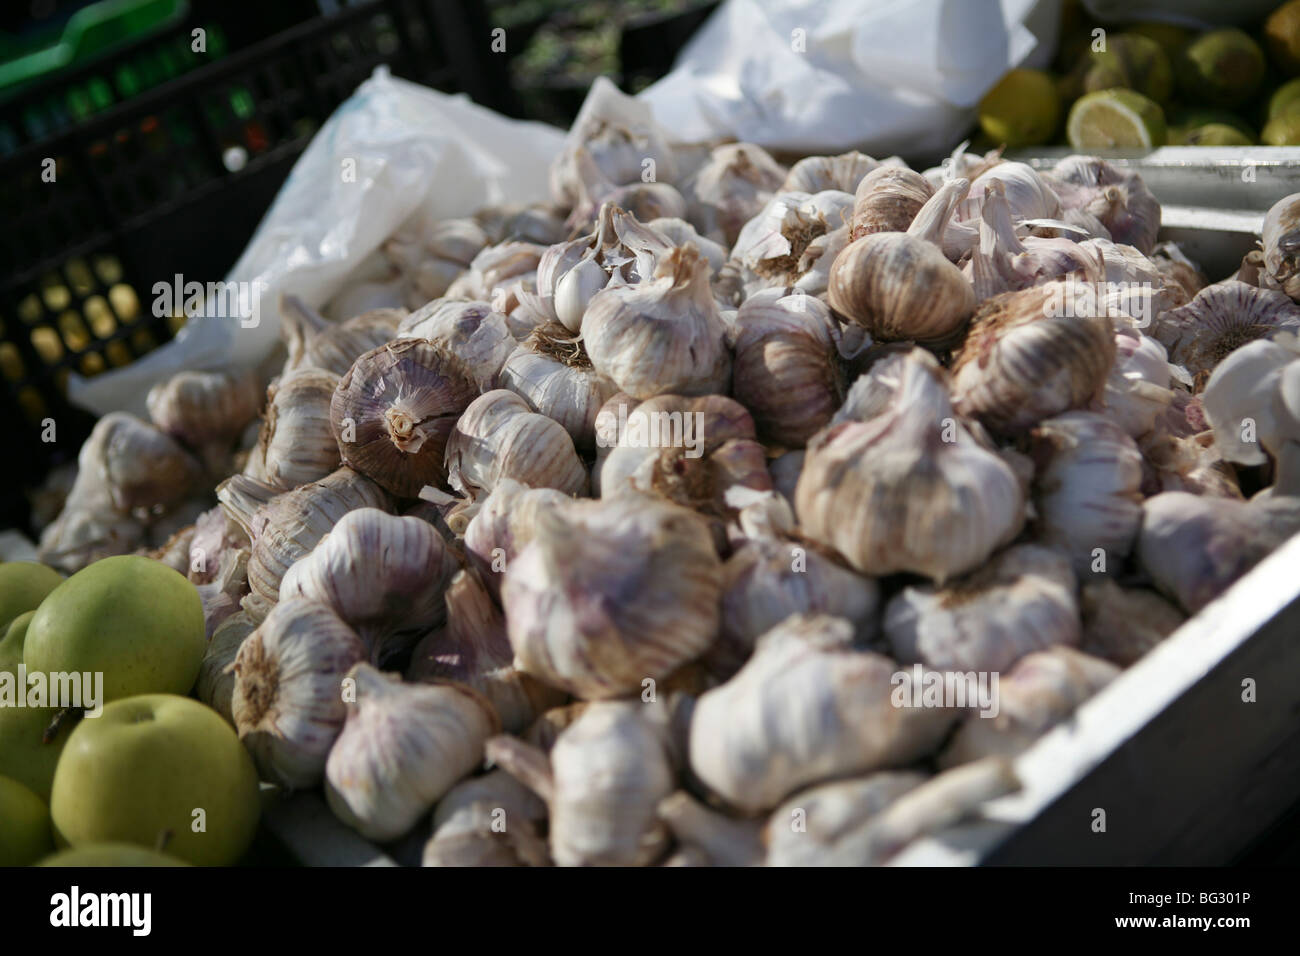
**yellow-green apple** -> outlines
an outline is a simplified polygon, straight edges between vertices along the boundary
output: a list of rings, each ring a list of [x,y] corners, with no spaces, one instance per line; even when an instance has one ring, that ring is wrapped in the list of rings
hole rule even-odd
[[[18,780],[48,802],[57,763],[70,735],[71,724],[64,721],[48,744],[42,739],[60,712],[56,709],[19,706],[0,707],[0,774]]]
[[[53,590],[41,604],[27,630],[23,658],[28,673],[102,673],[105,702],[148,693],[187,694],[195,682],[206,645],[202,602],[194,585],[169,566],[141,556],[129,555],[104,558],[77,572]]]
[[[36,611],[32,610],[24,612],[13,619],[0,637],[0,672],[16,673],[18,665],[23,662],[23,653],[26,630]]]
[[[105,707],[100,717],[83,719],[72,732],[56,770],[50,804],[56,842],[59,846],[121,841],[147,847],[162,846],[167,853],[197,865],[230,865],[239,860],[254,838],[260,810],[258,779],[253,762],[234,731],[216,711],[192,699],[168,694],[150,694],[114,701]]]
[[[44,858],[37,865],[43,867],[180,867],[190,865],[172,856],[147,848],[125,843],[98,843],[65,849]]]
[[[39,860],[53,849],[49,811],[44,801],[28,787],[10,777],[0,776],[0,867],[27,866]]]
[[[18,614],[36,609],[45,597],[63,581],[63,577],[55,570],[41,563],[20,561],[0,563],[0,634]]]

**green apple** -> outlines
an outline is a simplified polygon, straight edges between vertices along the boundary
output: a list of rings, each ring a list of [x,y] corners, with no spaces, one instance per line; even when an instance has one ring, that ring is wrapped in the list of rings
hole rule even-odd
[[[23,613],[14,618],[0,639],[0,672],[16,673],[18,665],[23,662],[23,654],[25,635],[29,624],[36,611],[32,610]]]
[[[183,867],[189,864],[172,856],[132,844],[105,842],[65,849],[44,858],[37,865],[43,867]]]
[[[27,866],[39,860],[53,849],[49,811],[44,801],[25,785],[8,777],[0,776],[0,867]]]
[[[28,628],[23,658],[28,673],[81,672],[102,673],[105,702],[148,693],[187,694],[194,684],[206,646],[202,601],[195,586],[172,568],[143,556],[128,555],[105,558],[90,565],[64,581],[42,602]]]
[[[48,566],[35,562],[0,562],[0,633],[19,614],[36,609],[45,597],[65,580],[58,572]]]
[[[18,780],[48,802],[57,763],[71,733],[71,724],[67,721],[58,729],[58,733],[50,743],[43,743],[43,736],[60,711],[54,708],[0,707],[0,774]]]
[[[100,717],[83,719],[71,734],[57,768],[50,803],[56,842],[61,846],[120,841],[153,848],[163,839],[166,852],[197,865],[230,865],[245,853],[256,831],[260,809],[258,779],[253,762],[234,731],[216,711],[192,699],[168,694],[149,694],[107,704]]]

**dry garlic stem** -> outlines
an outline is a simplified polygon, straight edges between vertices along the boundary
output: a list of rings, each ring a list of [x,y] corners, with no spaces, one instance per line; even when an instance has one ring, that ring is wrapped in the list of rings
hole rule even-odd
[[[325,768],[327,803],[339,818],[369,839],[388,841],[405,834],[452,786],[482,764],[485,741],[500,730],[494,710],[478,693],[459,685],[403,684],[397,676],[385,674],[362,662],[347,672],[356,695],[346,703],[346,722],[328,756]]]
[[[435,344],[419,339],[400,339],[361,355],[337,386],[331,405],[331,424],[343,461],[398,497],[414,498],[425,485],[439,485],[445,480],[444,449],[456,421],[477,393],[471,373],[459,360]]]
[[[280,601],[300,598],[327,606],[360,635],[369,648],[370,659],[379,665],[413,645],[420,634],[444,620],[445,611],[443,595],[459,564],[434,526],[418,518],[393,516],[376,508],[360,508],[344,515],[309,554],[292,565],[281,580]]]
[[[298,600],[277,605],[240,646],[232,668],[236,678],[230,708],[239,736],[252,755],[263,778],[290,788],[308,788],[320,783],[330,750],[343,725],[346,714],[342,682],[349,669],[364,658],[366,651],[359,637],[326,606]]]
[[[612,501],[583,501],[536,515],[532,540],[507,567],[501,593],[517,668],[551,685],[587,699],[607,698],[642,689],[645,679],[660,680],[704,652],[717,636],[721,570],[707,523],[690,510],[652,498],[628,496]]]
[[[799,787],[831,778],[907,764],[931,750],[945,734],[956,714],[946,709],[896,705],[898,665],[880,654],[852,649],[852,626],[839,618],[798,615],[761,637],[754,655],[730,681],[704,694],[697,702],[690,728],[690,768],[707,786],[741,810],[755,812],[770,808]],[[909,700],[910,674],[903,672],[901,689]]]

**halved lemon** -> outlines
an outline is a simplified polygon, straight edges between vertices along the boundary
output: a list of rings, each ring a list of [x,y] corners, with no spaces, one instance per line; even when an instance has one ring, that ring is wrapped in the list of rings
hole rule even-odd
[[[1070,111],[1067,122],[1067,136],[1072,148],[1079,150],[1098,149],[1150,149],[1166,143],[1166,125],[1163,110],[1156,102],[1133,90],[1116,88],[1087,94],[1076,101]]]

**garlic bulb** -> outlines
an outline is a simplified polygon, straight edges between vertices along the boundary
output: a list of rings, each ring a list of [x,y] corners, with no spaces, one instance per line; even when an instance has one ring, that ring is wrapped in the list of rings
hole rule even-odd
[[[676,789],[676,779],[662,715],[666,705],[624,701],[593,702],[558,737],[548,756],[515,738],[497,738],[488,745],[488,757],[537,791],[550,806],[550,850],[556,865],[648,865],[664,854],[669,844],[668,831],[657,812],[659,803]]]
[[[764,505],[777,519],[770,528],[748,526],[749,508],[741,509],[739,519],[747,534],[722,567],[721,631],[704,659],[711,672],[725,679],[735,673],[750,655],[759,637],[794,614],[824,614],[842,618],[854,625],[855,637],[860,643],[874,638],[881,593],[876,582],[850,571],[794,535],[794,516],[787,502],[768,491]]]
[[[384,344],[393,338],[400,322],[406,314],[404,310],[380,309],[358,315],[338,323],[329,322],[296,297],[286,296],[281,300],[282,328],[289,354],[282,372],[283,377],[303,368],[314,368],[343,376],[360,355]]]
[[[331,425],[343,461],[398,497],[413,498],[425,484],[440,485],[445,480],[444,449],[457,420],[477,393],[471,373],[457,358],[430,342],[419,339],[400,339],[361,355],[339,383],[331,403]]]
[[[531,411],[526,401],[512,391],[498,389],[486,393],[471,402],[457,421],[446,441],[446,464],[450,485],[467,496],[476,497],[490,490],[504,478],[511,478],[534,487],[553,487],[570,495],[586,495],[589,483],[589,474],[564,427],[549,417]]]
[[[1260,280],[1267,288],[1279,290],[1294,300],[1300,301],[1300,259],[1296,256],[1300,247],[1300,192],[1282,198],[1271,206],[1265,218],[1262,234],[1263,252],[1263,270]]]
[[[1115,334],[1116,360],[1105,385],[1103,413],[1135,439],[1153,430],[1157,419],[1173,401],[1174,393],[1170,386],[1173,379],[1185,375],[1183,371],[1167,361],[1167,353],[1159,341],[1130,329],[1121,329]]]
[[[693,225],[706,235],[729,247],[734,245],[741,228],[754,217],[780,188],[787,171],[759,146],[747,143],[733,143],[713,148],[708,161],[683,184],[683,193],[687,200],[687,216]]]
[[[963,196],[970,183],[964,179],[945,184],[915,216],[907,232],[873,232],[854,240],[836,257],[829,273],[828,302],[836,312],[867,330],[877,341],[906,340],[937,346],[950,342],[963,328],[976,307],[976,297],[969,282],[929,238],[941,230],[954,204]]]
[[[859,182],[855,190],[851,221],[850,241],[866,235],[883,232],[902,232],[907,230],[924,204],[934,195],[935,189],[923,176],[906,167],[879,166],[866,174]]]
[[[722,572],[706,522],[689,510],[657,499],[624,497],[614,501],[579,501],[561,510],[542,511],[536,516],[532,539],[507,567],[500,592],[518,670],[585,699],[611,698],[641,688],[644,679],[660,680],[707,649],[717,635]]]
[[[743,226],[732,249],[732,258],[739,261],[752,275],[756,287],[792,285],[802,274],[801,263],[803,255],[813,241],[836,230],[845,224],[853,200],[850,194],[833,191],[826,191],[817,194],[793,193],[777,193],[763,209]]]
[[[680,852],[684,850],[698,850],[704,855],[704,865],[725,866],[752,866],[761,864],[763,855],[758,821],[733,819],[721,813],[706,807],[684,790],[679,790],[658,804],[658,816],[669,828]]]
[[[346,513],[307,555],[295,562],[282,577],[279,594],[281,602],[300,598],[329,607],[361,637],[368,647],[371,660],[380,664],[414,644],[417,635],[442,622],[445,612],[443,594],[459,565],[435,527],[417,518],[394,516],[375,508],[360,508]]]
[[[737,314],[733,366],[733,395],[750,411],[764,440],[786,448],[801,448],[830,418],[843,398],[844,378],[839,358],[840,329],[824,303],[803,294],[783,295],[784,290],[766,290],[747,299]]]
[[[321,480],[275,496],[261,504],[265,495],[275,491],[242,476],[235,476],[218,486],[217,495],[224,509],[248,534],[252,543],[252,551],[248,566],[249,593],[242,606],[260,621],[279,599],[281,581],[290,566],[310,552],[331,528],[348,512],[360,508],[390,508],[389,499],[378,485],[345,466]]]
[[[1134,663],[1186,621],[1186,616],[1167,600],[1153,591],[1142,588],[1123,588],[1109,578],[1099,578],[1083,585],[1080,601],[1083,618],[1083,634],[1080,649],[1086,653],[1124,667]]]
[[[647,223],[648,228],[664,237],[672,247],[680,247],[692,242],[709,262],[711,272],[715,275],[722,269],[728,260],[729,248],[699,233],[691,223],[682,219],[665,217],[651,220]]]
[[[325,799],[335,815],[370,840],[388,841],[405,833],[455,784],[482,763],[486,740],[500,730],[494,711],[476,692],[458,685],[409,685],[362,662],[347,672],[356,694],[346,705],[346,723],[330,751],[325,767]]]
[[[693,399],[664,394],[640,403],[618,394],[603,407],[597,418],[598,443],[606,454],[597,461],[600,497],[610,499],[626,494],[653,493],[714,518],[728,515],[727,489],[737,485],[763,490],[771,488],[764,450],[755,439],[754,420],[738,402],[715,394]]]
[[[252,372],[227,372],[184,370],[151,388],[146,398],[150,418],[160,429],[201,454],[210,469],[223,464],[233,443],[257,414],[262,398],[262,391]]]
[[[577,163],[579,149],[588,153],[603,176],[618,184],[640,181],[648,159],[653,165],[658,179],[669,183],[676,179],[677,171],[672,148],[647,111],[639,114],[634,100],[616,93],[614,107],[583,110],[570,129],[565,147],[552,163],[550,170],[550,190],[553,201],[562,206],[570,206],[578,199],[581,176]],[[600,90],[601,95],[614,91]],[[597,86],[607,81],[597,80]]]
[[[999,682],[998,713],[989,718],[971,714],[959,727],[939,759],[940,766],[951,767],[992,756],[1011,758],[1025,751],[1043,734],[1066,719],[1083,703],[1102,689],[1119,674],[1119,668],[1110,662],[1089,656],[1070,647],[1057,646],[1022,657]]]
[[[1075,598],[1075,576],[1065,558],[1049,549],[1033,545],[1017,545],[1002,552],[974,573],[942,587],[908,586],[886,605],[883,631],[900,663],[921,663],[939,670],[1003,672],[1024,655],[1056,645],[1077,645],[1080,638],[1079,610]]]
[[[489,302],[496,311],[509,315],[510,310],[503,301],[519,283],[534,279],[545,247],[533,243],[517,241],[505,241],[485,248],[475,256],[468,269],[440,295],[446,298]],[[427,296],[425,301],[438,296]]]
[[[506,633],[505,620],[482,581],[472,571],[458,571],[446,591],[446,624],[423,638],[413,651],[406,675],[407,680],[429,682],[452,681],[470,686],[490,701],[500,718],[502,728],[509,733],[521,733],[544,711],[563,702],[565,695],[516,670],[513,665],[513,652]]]
[[[216,572],[211,581],[196,586],[203,606],[206,636],[210,639],[221,623],[240,610],[243,599],[249,592],[247,569],[252,554],[248,548],[229,548],[220,552]],[[192,550],[185,558],[185,565],[192,566]]]
[[[498,373],[516,345],[505,316],[494,310],[489,303],[436,298],[406,317],[398,326],[397,337],[423,339],[432,343],[461,360],[477,387],[484,390],[494,387]]]
[[[1144,456],[1142,494],[1149,496],[1165,491],[1186,491],[1201,495],[1242,500],[1243,496],[1234,468],[1221,457],[1212,432],[1202,432],[1190,437],[1179,437],[1158,423],[1158,427],[1140,439],[1139,446]]]
[[[803,866],[860,865],[863,861],[854,851],[852,836],[863,829],[884,810],[905,794],[926,781],[925,774],[912,771],[881,771],[863,777],[821,784],[795,794],[770,814],[764,829],[767,866]]]
[[[1275,488],[1283,494],[1300,494],[1300,475],[1294,471],[1296,446],[1300,446],[1300,339],[1279,335],[1277,341],[1255,341],[1242,346],[1224,359],[1209,377],[1202,397],[1205,415],[1213,429],[1215,445],[1228,460],[1250,465],[1264,464],[1268,460],[1265,451],[1272,455],[1276,465]]]
[[[214,709],[231,725],[235,725],[232,706],[236,678],[232,666],[245,639],[256,630],[257,624],[247,612],[239,611],[224,620],[211,636],[201,663],[194,691],[196,698]]]
[[[915,348],[899,365],[899,385],[887,407],[869,421],[834,424],[810,442],[796,490],[796,508],[804,534],[839,551],[856,570],[875,577],[910,570],[942,581],[971,570],[1019,533],[1024,521],[1024,492],[1015,473],[999,456],[982,446],[952,411],[942,370],[928,353]]]
[[[880,654],[852,649],[852,626],[839,618],[800,615],[792,617],[760,638],[753,656],[730,681],[701,695],[695,706],[689,736],[689,766],[705,785],[742,811],[752,813],[773,807],[797,788],[824,780],[909,763],[933,748],[944,735],[956,714],[943,708],[896,706],[891,699],[902,692],[906,701],[911,675]]]
[[[1207,278],[1198,265],[1188,258],[1179,246],[1173,242],[1161,242],[1155,247],[1150,256],[1150,260],[1164,277],[1167,283],[1176,285],[1188,301],[1209,284]]]
[[[538,825],[545,822],[547,813],[545,803],[504,770],[494,770],[486,774],[462,781],[454,786],[439,800],[433,816],[433,832],[422,853],[422,867],[479,866],[548,866],[550,862],[546,841],[538,835]]]
[[[565,327],[554,323],[537,327],[508,357],[501,370],[501,386],[523,397],[532,409],[558,422],[567,431],[577,449],[590,452],[596,440],[595,429],[596,417],[603,403],[617,391],[616,387],[593,369],[581,337],[571,335]]]
[[[451,284],[464,272],[478,252],[489,244],[489,236],[474,219],[449,219],[430,224],[420,215],[405,223],[382,247],[382,254],[399,273],[406,303],[413,306],[444,295]]]
[[[508,566],[532,539],[541,513],[565,507],[574,500],[562,492],[548,488],[532,489],[508,477],[498,482],[487,496],[481,500],[463,530],[465,551],[494,596],[499,595],[500,578]]]
[[[1205,287],[1187,305],[1164,312],[1160,317],[1155,334],[1168,349],[1171,361],[1185,367],[1202,387],[1216,366],[1234,351],[1249,342],[1263,338],[1271,339],[1281,332],[1300,333],[1300,306],[1281,293],[1230,280]]]
[[[856,150],[834,156],[811,156],[800,160],[790,167],[785,179],[777,191],[782,192],[802,192],[811,194],[831,190],[854,194],[863,177],[881,165],[879,161]]]
[[[524,205],[518,204],[506,204],[483,207],[474,213],[474,219],[487,233],[491,242],[522,241],[545,245],[562,241],[568,232],[564,224],[564,210],[549,202],[535,202]]]
[[[970,191],[956,206],[943,234],[942,244],[946,255],[957,262],[980,241],[980,225],[986,214],[985,207],[989,198],[995,194],[1005,199],[1009,216],[1015,222],[1055,221],[1062,213],[1061,201],[1048,183],[1030,166],[1021,162],[999,161],[966,177],[971,183]]]
[[[1183,492],[1163,492],[1145,500],[1142,526],[1136,548],[1137,560],[1161,592],[1175,600],[1188,613],[1194,615],[1300,528],[1300,515],[1295,514],[1295,499],[1279,498],[1276,506],[1266,501],[1241,502],[1222,498],[1209,498]]]
[[[1133,246],[1146,255],[1154,249],[1161,220],[1160,206],[1136,172],[1125,170],[1101,159],[1075,155],[1061,160],[1044,178],[1066,209],[1082,209],[1097,217],[1110,233],[1114,242]]]
[[[1046,418],[1100,399],[1115,359],[1116,346],[1110,318],[1072,314],[1069,283],[1053,282],[1035,288],[999,295],[982,303],[972,319],[970,331],[952,364],[954,406],[960,414],[975,417],[994,432],[1010,434],[1021,431]]]
[[[359,637],[327,607],[300,599],[277,605],[239,647],[233,666],[235,682],[231,700],[232,719],[241,739],[254,758],[262,778],[295,789],[315,786],[322,778],[330,749],[342,728],[346,714],[341,681],[351,668],[365,657],[365,648]]]
[[[666,182],[642,181],[640,177],[636,181],[621,185],[605,176],[589,152],[580,147],[574,152],[574,161],[579,173],[577,196],[566,224],[575,231],[585,231],[595,220],[602,205],[610,203],[625,209],[642,221],[665,217],[684,218],[687,214],[687,201],[677,189]]]
[[[593,368],[632,396],[643,399],[666,393],[690,395],[726,391],[730,373],[730,356],[726,348],[724,328],[710,289],[707,262],[692,245],[671,250],[658,264],[652,278],[635,286],[605,289],[592,297],[582,324],[583,339]]]
[[[1034,429],[1031,438],[1032,453],[1038,464],[1034,490],[1038,537],[1067,555],[1079,577],[1115,569],[1130,552],[1142,517],[1142,455],[1131,438],[1113,421],[1091,412],[1070,412],[1046,420]]]
[[[104,416],[97,422],[78,459],[79,475],[84,471],[87,481],[97,481],[105,487],[114,507],[123,513],[136,509],[153,509],[172,505],[185,498],[201,476],[200,465],[174,439],[151,424],[124,412],[114,412]],[[74,501],[81,495],[75,486],[68,499]]]
[[[304,367],[287,374],[272,384],[267,391],[267,407],[256,445],[250,455],[243,473],[285,491],[323,478],[341,465],[338,445],[330,426],[330,407],[339,379],[334,373],[313,367]]]

